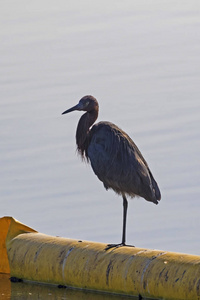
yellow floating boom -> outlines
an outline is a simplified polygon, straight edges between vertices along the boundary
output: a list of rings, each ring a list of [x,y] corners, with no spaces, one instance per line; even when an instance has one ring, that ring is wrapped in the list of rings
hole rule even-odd
[[[0,218],[0,273],[10,273],[11,277],[15,277],[24,280],[65,286],[120,294],[133,295],[144,297],[166,299],[175,299],[200,300],[200,256],[163,251],[129,247],[115,248],[105,251],[106,244],[85,241],[81,241],[58,237],[54,237],[39,233],[10,217]]]

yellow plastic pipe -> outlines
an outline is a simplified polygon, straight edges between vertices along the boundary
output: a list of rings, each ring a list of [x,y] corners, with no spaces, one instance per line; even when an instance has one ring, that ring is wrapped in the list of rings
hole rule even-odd
[[[12,218],[10,217],[4,217],[0,219],[0,273],[9,273],[10,271],[8,259],[6,245],[5,240],[6,242],[6,238],[10,224]]]
[[[152,298],[200,300],[200,256],[146,249],[129,247],[123,247],[115,249],[105,250],[106,244],[90,242],[50,236],[39,233],[28,227],[12,219],[9,226],[6,242],[6,244],[11,276],[25,280],[85,289],[121,294],[134,295]],[[0,229],[1,227],[1,218],[0,220]]]

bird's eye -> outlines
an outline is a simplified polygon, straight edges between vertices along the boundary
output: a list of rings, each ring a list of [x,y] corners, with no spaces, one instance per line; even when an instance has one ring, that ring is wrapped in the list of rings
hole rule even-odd
[[[89,101],[87,101],[85,105],[87,107],[89,105]]]

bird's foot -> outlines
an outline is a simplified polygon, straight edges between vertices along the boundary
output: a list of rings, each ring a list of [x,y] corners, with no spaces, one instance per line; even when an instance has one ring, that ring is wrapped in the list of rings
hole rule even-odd
[[[125,243],[122,243],[118,244],[108,244],[105,249],[106,251],[112,248],[127,247],[136,247],[133,245],[126,245]]]

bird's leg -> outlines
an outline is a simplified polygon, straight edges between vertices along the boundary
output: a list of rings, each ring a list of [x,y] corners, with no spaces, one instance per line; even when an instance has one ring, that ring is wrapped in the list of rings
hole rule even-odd
[[[128,202],[124,194],[123,197],[123,224],[122,239],[122,243],[120,244],[125,245],[126,237],[126,226],[127,214]]]
[[[125,240],[126,242],[126,226],[127,214],[128,202],[124,194],[123,196],[123,223],[122,238],[122,242],[119,244],[108,244],[106,248],[104,249],[107,250],[108,250],[112,248],[116,248],[124,246],[126,246],[135,247],[131,245],[126,245]]]

